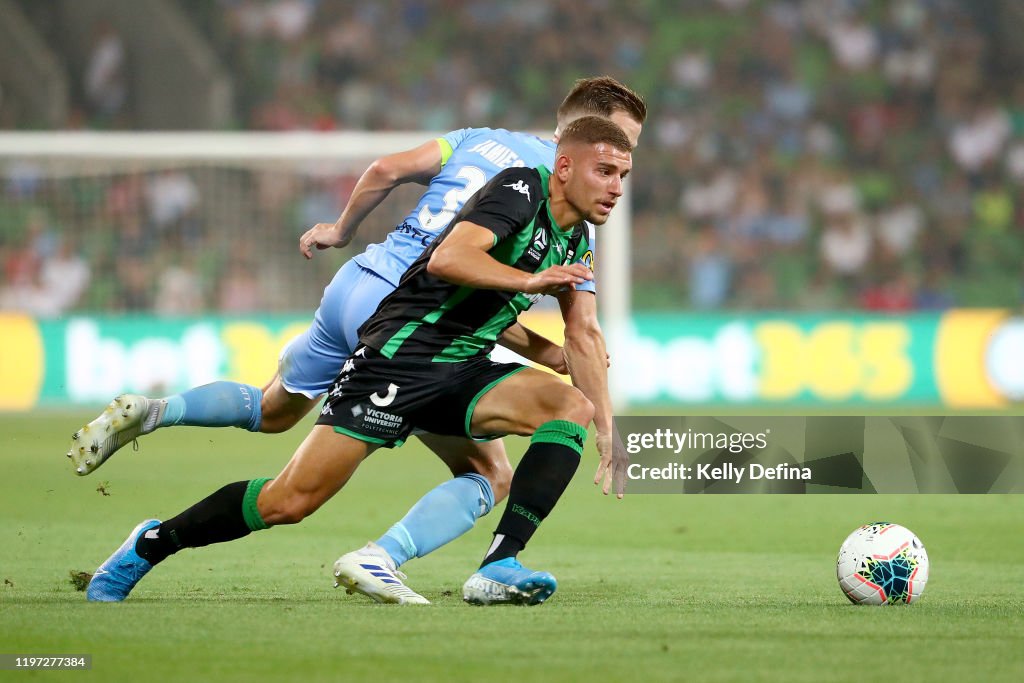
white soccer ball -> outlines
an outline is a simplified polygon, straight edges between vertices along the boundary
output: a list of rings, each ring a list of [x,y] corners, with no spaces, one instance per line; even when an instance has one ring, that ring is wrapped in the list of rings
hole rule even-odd
[[[921,598],[929,576],[929,561],[924,545],[911,531],[899,525],[886,522],[874,522],[861,527],[849,535],[840,547],[837,563],[837,578],[844,593],[854,604],[867,605],[909,604]]]

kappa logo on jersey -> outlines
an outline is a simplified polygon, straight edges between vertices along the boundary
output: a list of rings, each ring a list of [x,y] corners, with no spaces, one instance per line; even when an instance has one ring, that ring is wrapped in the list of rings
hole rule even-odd
[[[380,396],[379,392],[371,395],[370,399],[373,404],[379,407],[384,407],[390,405],[394,400],[397,394],[399,387],[393,383],[388,384],[387,394],[384,396]]]
[[[354,370],[354,361],[352,358],[348,358],[344,363],[340,374],[346,374]]]
[[[321,412],[321,415],[334,415],[332,408],[330,404],[325,404]]]
[[[518,180],[516,183],[512,184],[502,185],[524,195],[529,201],[530,197],[529,186],[522,180]]]

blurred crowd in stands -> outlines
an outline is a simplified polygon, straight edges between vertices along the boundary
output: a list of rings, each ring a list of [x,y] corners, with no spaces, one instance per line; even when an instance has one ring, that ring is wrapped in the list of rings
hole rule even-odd
[[[645,94],[651,114],[634,157],[632,184],[634,307],[639,310],[859,310],[901,312],[964,306],[1021,306],[1024,296],[1024,84],[999,70],[991,36],[967,3],[956,0],[522,0],[416,0],[329,2],[322,0],[199,0],[181,3],[234,78],[237,129],[253,130],[447,130],[468,126],[552,130],[553,111],[576,77],[608,73]],[[25,307],[53,314],[75,307],[179,313],[311,308],[319,296],[307,280],[287,294],[295,237],[315,221],[333,221],[352,187],[354,175],[298,185],[290,194],[265,174],[238,183],[251,194],[257,239],[228,250],[211,218],[203,180],[187,169],[130,174],[52,189],[29,172],[8,169],[0,213],[3,278],[0,308]],[[132,129],[131,57],[110,25],[98,26],[73,127]],[[62,214],[43,208],[55,192],[75,195],[56,204],[100,203],[108,244],[85,245],[73,228],[78,208]],[[321,259],[320,287],[338,262]]]

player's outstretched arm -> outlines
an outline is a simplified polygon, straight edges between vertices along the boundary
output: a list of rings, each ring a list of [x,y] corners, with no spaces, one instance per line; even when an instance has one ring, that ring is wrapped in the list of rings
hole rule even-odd
[[[302,235],[299,244],[300,252],[308,259],[312,258],[312,248],[346,247],[355,235],[361,223],[388,195],[397,186],[411,182],[426,184],[440,172],[442,157],[441,147],[437,140],[432,140],[413,149],[379,158],[372,163],[359,179],[345,208],[335,223],[319,223]]]
[[[520,323],[516,322],[504,332],[498,340],[499,344],[533,362],[546,367],[562,375],[568,375],[569,371],[563,347]],[[606,354],[606,366],[610,366],[610,360]]]
[[[612,406],[608,388],[607,357],[605,342],[597,317],[596,296],[588,292],[578,292],[569,290],[561,293],[558,297],[565,325],[565,337],[564,350],[568,367],[573,383],[593,403],[595,410],[594,420],[597,431],[596,441],[600,457],[600,461],[594,480],[595,485],[603,482],[602,491],[607,496],[613,485],[618,499],[623,497],[628,456],[615,434],[612,416]]]
[[[518,322],[507,328],[498,340],[499,344],[533,362],[547,367],[560,374],[568,374],[568,368],[562,347]]]
[[[428,273],[454,284],[481,289],[491,289],[522,292],[529,294],[556,294],[566,287],[573,287],[594,277],[589,269],[578,263],[568,266],[552,266],[537,273],[529,273],[501,263],[488,254],[494,243],[494,233],[489,229],[468,221],[462,221],[439,243],[430,257],[427,267]]]

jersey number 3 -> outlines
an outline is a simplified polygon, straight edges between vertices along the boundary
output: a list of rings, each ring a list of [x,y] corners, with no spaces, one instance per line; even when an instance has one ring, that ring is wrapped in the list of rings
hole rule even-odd
[[[418,216],[420,224],[424,229],[432,230],[441,229],[447,226],[469,198],[487,183],[487,177],[481,169],[473,166],[464,166],[456,173],[456,178],[465,181],[463,188],[454,188],[448,191],[443,197],[444,203],[439,213],[432,213],[429,206],[424,206]]]

